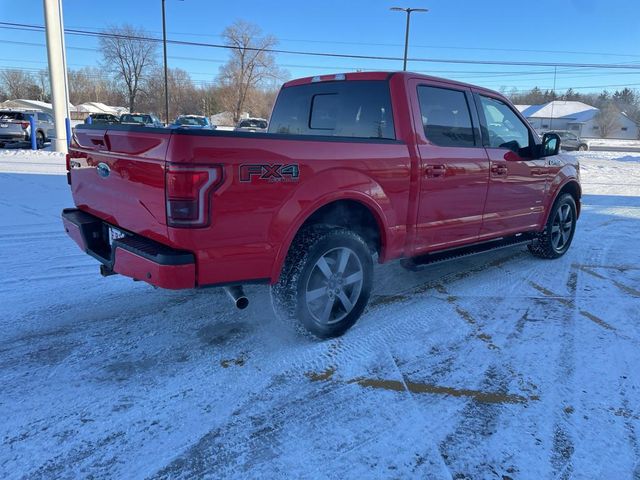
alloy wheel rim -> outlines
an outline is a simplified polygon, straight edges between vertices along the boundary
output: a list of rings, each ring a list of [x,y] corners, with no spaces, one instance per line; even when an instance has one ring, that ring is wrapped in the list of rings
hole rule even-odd
[[[364,271],[361,261],[354,251],[346,247],[339,247],[330,250],[323,254],[316,262],[312,268],[306,286],[305,299],[308,310],[316,322],[327,325],[339,322],[345,318],[354,308],[359,299],[362,289],[364,277]]]
[[[567,246],[573,227],[573,213],[569,204],[564,204],[557,210],[551,229],[551,239],[553,248],[557,251],[560,251]]]

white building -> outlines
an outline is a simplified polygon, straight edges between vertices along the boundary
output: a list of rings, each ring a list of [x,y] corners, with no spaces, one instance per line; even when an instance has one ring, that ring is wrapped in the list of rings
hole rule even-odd
[[[125,107],[109,106],[104,104],[100,102],[87,102],[76,106],[76,111],[79,113],[88,113],[86,114],[101,113],[110,114],[114,115],[119,116],[124,113],[129,113],[129,109]]]
[[[122,107],[117,107],[109,106],[99,102],[88,102],[75,106],[69,103],[69,109],[71,120],[82,120],[92,113],[107,113],[119,116],[123,113],[128,113],[128,108]],[[41,111],[53,115],[53,109],[50,103],[35,100],[21,99],[10,100],[0,103],[0,108],[8,108]]]
[[[41,111],[53,115],[53,109],[51,104],[44,102],[35,100],[21,99],[17,99],[15,100],[8,100],[4,102],[0,103],[0,108],[31,110]],[[69,102],[69,110],[74,112],[75,107]]]
[[[540,105],[515,105],[518,109],[528,120],[537,131],[542,132],[553,130],[568,130],[583,138],[601,138],[600,128],[596,119],[599,109],[584,103],[576,101],[553,101]],[[639,131],[639,126],[622,112],[618,119],[617,124],[608,135],[608,138],[633,140],[638,139]]]

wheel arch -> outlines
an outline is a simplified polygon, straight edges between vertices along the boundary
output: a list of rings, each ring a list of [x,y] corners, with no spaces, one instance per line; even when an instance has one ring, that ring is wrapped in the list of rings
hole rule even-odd
[[[278,280],[286,257],[297,234],[305,227],[316,224],[324,223],[346,227],[360,234],[371,248],[377,252],[381,261],[385,258],[386,247],[388,243],[386,227],[388,223],[385,215],[381,208],[370,198],[361,192],[343,192],[324,198],[307,211],[306,215],[298,219],[288,231],[275,259],[272,269],[271,279],[272,283]]]
[[[582,194],[582,190],[580,185],[576,179],[570,178],[565,182],[557,187],[555,194],[552,197],[552,201],[549,205],[545,219],[544,226],[548,220],[548,216],[551,212],[551,208],[555,203],[560,196],[568,192],[574,199],[576,206],[576,218],[579,218],[581,209],[581,205],[580,201]]]

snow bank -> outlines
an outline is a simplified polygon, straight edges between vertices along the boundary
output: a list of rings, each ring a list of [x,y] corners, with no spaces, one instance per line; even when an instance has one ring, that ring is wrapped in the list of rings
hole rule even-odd
[[[35,151],[22,149],[0,149],[0,173],[15,173],[38,174],[57,174],[61,175],[66,174],[66,164],[64,154],[53,151],[50,146],[44,149]]]

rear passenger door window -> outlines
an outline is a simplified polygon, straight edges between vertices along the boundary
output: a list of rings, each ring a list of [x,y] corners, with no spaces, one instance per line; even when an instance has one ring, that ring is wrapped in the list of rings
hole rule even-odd
[[[438,87],[424,86],[418,86],[418,97],[420,106],[422,122],[425,136],[432,144],[447,147],[476,147],[476,141],[467,98],[464,91]]]

